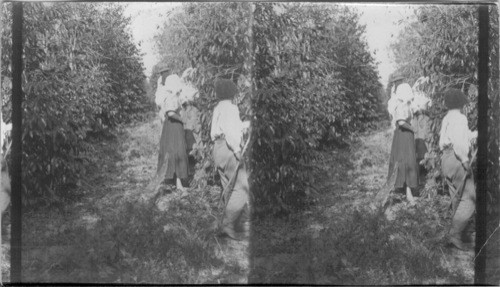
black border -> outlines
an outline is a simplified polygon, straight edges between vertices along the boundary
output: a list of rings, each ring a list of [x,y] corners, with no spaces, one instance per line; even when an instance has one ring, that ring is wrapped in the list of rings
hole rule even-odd
[[[478,83],[478,159],[477,164],[478,172],[476,212],[476,251],[477,257],[475,263],[475,284],[485,284],[486,253],[478,253],[486,238],[486,205],[487,175],[488,149],[487,145],[488,137],[488,106],[489,102],[487,85],[488,81],[488,67],[489,55],[488,51],[489,25],[489,18],[488,9],[490,5],[498,5],[496,1],[491,0],[483,1],[419,1],[397,2],[378,0],[373,1],[363,0],[356,1],[340,1],[336,3],[345,4],[364,4],[368,3],[381,4],[392,4],[415,5],[421,4],[434,5],[479,5],[479,32]],[[5,284],[11,286],[66,286],[71,285],[90,286],[101,285],[92,283],[86,284],[33,284],[21,283],[21,274],[22,267],[21,263],[22,229],[22,186],[21,182],[22,136],[22,53],[23,1],[5,1],[14,2],[12,8],[13,15],[12,34],[12,73],[13,77],[12,84],[12,162],[11,185],[12,190],[11,223],[11,284]],[[105,284],[109,286],[121,286],[134,284]],[[126,1],[115,1],[117,2],[154,2],[152,1]],[[283,1],[251,1],[255,2],[285,2]],[[159,2],[179,2],[177,1],[155,1]],[[198,1],[202,2],[220,2],[218,1]],[[163,286],[149,284],[146,286]],[[325,2],[323,1],[308,1],[312,2]],[[246,1],[234,1],[238,2],[248,2]]]
[[[12,162],[11,185],[11,258],[11,282],[21,282],[22,260],[21,262],[22,238],[22,198],[21,194],[22,190],[22,168],[21,164],[22,158],[22,61],[23,45],[22,41],[23,17],[23,6],[21,2],[17,2],[12,5],[13,18],[12,29],[12,122],[13,126],[12,131]]]
[[[477,257],[475,261],[475,276],[474,280],[475,284],[484,284],[486,280],[486,253],[480,251],[486,241],[487,211],[487,192],[488,186],[487,182],[488,160],[488,110],[489,100],[488,96],[489,56],[489,9],[488,5],[482,5],[478,7],[478,21],[479,25],[478,46],[478,117],[477,121],[478,131],[477,177],[476,198],[476,236],[475,253]]]

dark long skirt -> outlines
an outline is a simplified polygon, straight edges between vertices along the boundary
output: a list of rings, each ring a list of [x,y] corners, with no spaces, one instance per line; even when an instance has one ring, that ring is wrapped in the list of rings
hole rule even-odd
[[[416,155],[417,163],[418,163],[425,158],[425,154],[428,152],[427,147],[424,139],[418,138],[415,140],[416,150]]]
[[[186,149],[186,142],[183,125],[179,122],[171,119],[167,117],[163,125],[160,141],[160,148],[158,160],[157,171],[159,171],[165,163],[164,159],[167,152],[168,154],[168,159],[166,163],[168,166],[164,178],[166,180],[174,179],[174,175],[181,179],[186,179],[188,176],[188,159]]]
[[[412,132],[404,130],[399,127],[395,129],[390,156],[388,178],[392,175],[393,172],[397,172],[396,177],[395,188],[403,188],[405,185],[411,188],[415,188],[418,187],[419,172],[416,157],[416,152],[414,135]],[[394,170],[395,162],[398,162],[398,171]]]

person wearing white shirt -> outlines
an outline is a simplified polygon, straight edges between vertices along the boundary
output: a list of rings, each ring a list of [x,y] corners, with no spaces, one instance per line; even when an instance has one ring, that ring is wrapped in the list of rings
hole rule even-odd
[[[394,187],[396,190],[405,189],[408,202],[412,205],[416,203],[411,190],[418,188],[419,172],[418,165],[416,160],[415,143],[414,134],[416,130],[410,125],[412,116],[410,107],[410,103],[413,98],[413,92],[408,83],[402,83],[394,85],[394,92],[392,97],[393,101],[391,113],[392,117],[392,125],[394,132],[389,161],[388,180],[395,174],[395,180]]]
[[[157,166],[157,175],[164,178],[170,186],[175,183],[177,190],[184,191],[186,190],[182,183],[182,180],[186,181],[188,177],[188,158],[186,150],[186,142],[182,120],[179,114],[180,106],[178,95],[180,93],[180,89],[177,84],[180,78],[176,75],[171,75],[167,77],[167,70],[161,70],[161,81],[158,86],[156,98],[159,99],[161,116],[163,119],[162,131],[160,139],[160,147]],[[167,170],[164,174],[160,174],[163,170]],[[171,190],[174,188],[167,188]]]
[[[470,249],[466,244],[465,240],[470,240],[464,232],[469,224],[475,210],[475,200],[476,196],[474,179],[470,174],[470,168],[469,155],[473,141],[477,136],[477,132],[470,131],[468,126],[467,117],[462,113],[462,109],[468,101],[464,93],[457,89],[449,89],[444,93],[445,99],[445,104],[448,109],[447,113],[443,119],[440,132],[439,146],[442,151],[441,164],[442,172],[447,181],[450,186],[449,190],[452,201],[453,210],[456,210],[454,214],[448,236],[449,243],[460,249]],[[461,199],[456,195],[466,176],[467,176]]]
[[[239,240],[243,238],[238,229],[238,221],[248,215],[248,205],[247,207],[249,189],[247,172],[244,165],[238,165],[241,158],[241,149],[243,133],[249,126],[249,122],[245,122],[241,121],[238,107],[231,102],[238,91],[236,85],[230,80],[217,80],[215,86],[215,90],[217,97],[220,101],[214,109],[211,127],[211,138],[214,142],[213,155],[215,165],[219,172],[223,188],[226,188],[233,176],[236,175],[236,179],[225,212],[222,224],[222,231],[232,239]]]
[[[159,115],[162,125],[164,121],[167,111],[177,109],[180,95],[179,94],[188,86],[185,86],[180,77],[175,74],[170,75],[166,76],[168,69],[163,69],[161,73],[162,76],[158,79],[157,88],[155,95],[155,101],[156,105],[160,108]]]

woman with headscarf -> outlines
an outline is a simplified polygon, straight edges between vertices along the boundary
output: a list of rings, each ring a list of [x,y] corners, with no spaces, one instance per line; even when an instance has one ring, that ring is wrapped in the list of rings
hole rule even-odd
[[[179,95],[182,89],[180,78],[176,75],[167,76],[167,72],[162,72],[161,79],[158,84],[158,90],[164,94],[157,97],[162,99],[160,107],[160,116],[164,118],[162,132],[160,140],[160,148],[157,167],[157,174],[166,168],[166,172],[162,175],[169,185],[175,183],[176,188],[182,191],[186,190],[183,186],[182,181],[188,179],[188,159],[186,149],[186,144],[183,123],[179,113],[181,106],[179,102]]]
[[[410,124],[412,115],[410,105],[413,98],[413,93],[409,84],[401,82],[393,86],[392,109],[390,112],[392,116],[392,126],[394,129],[394,133],[389,162],[388,179],[396,172],[394,189],[406,188],[406,196],[411,205],[415,204],[411,189],[418,188],[418,167],[416,159],[415,148],[414,130]]]

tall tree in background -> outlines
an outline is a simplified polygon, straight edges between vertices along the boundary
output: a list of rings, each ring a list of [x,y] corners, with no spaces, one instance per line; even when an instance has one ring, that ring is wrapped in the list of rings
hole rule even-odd
[[[261,205],[266,212],[271,207],[277,212],[289,210],[304,203],[306,196],[306,186],[312,183],[312,170],[306,167],[322,144],[334,144],[379,120],[377,95],[381,88],[372,58],[362,37],[365,28],[358,24],[359,17],[355,11],[330,4],[282,4],[256,3],[254,32],[256,67],[255,79],[258,89],[253,105],[256,116],[254,124],[255,137],[259,139],[254,146],[253,165],[260,168],[253,171],[252,176],[258,188],[254,190],[257,209]]]
[[[467,5],[455,6],[435,6],[421,7],[416,10],[416,18],[402,31],[393,47],[396,62],[400,69],[406,71],[406,75],[412,80],[424,75],[430,77],[431,81],[430,94],[435,104],[431,111],[434,119],[432,128],[434,137],[434,151],[437,156],[439,151],[437,146],[441,121],[445,111],[441,91],[451,87],[461,89],[467,94],[471,103],[466,109],[470,127],[477,130],[477,86],[478,36],[477,6]],[[489,69],[488,94],[490,101],[489,111],[488,142],[489,159],[488,166],[488,194],[489,200],[488,211],[491,216],[490,224],[494,227],[498,226],[498,209],[500,196],[498,167],[499,163],[499,117],[500,113],[499,104],[499,83],[498,10],[496,6],[490,6],[490,36]]]
[[[26,3],[24,9],[23,92],[23,179],[25,195],[23,198],[29,201],[42,196],[49,201],[53,199],[70,185],[74,185],[83,172],[90,158],[87,153],[93,149],[87,142],[90,135],[98,135],[110,130],[137,117],[138,113],[149,108],[143,90],[143,69],[138,51],[126,30],[129,20],[123,16],[123,8],[116,5],[110,5],[83,3],[61,3],[56,5],[37,3]],[[11,49],[11,14],[10,3],[2,6],[4,18],[2,24],[2,79],[8,82],[11,77],[10,53]],[[9,122],[10,106],[7,101],[4,106],[7,121]]]
[[[252,59],[250,25],[252,3],[187,3],[174,12],[171,17],[164,25],[159,34],[155,36],[156,46],[160,55],[162,65],[167,65],[173,73],[180,75],[185,69],[190,67],[197,68],[194,76],[195,84],[200,92],[200,96],[196,103],[201,112],[202,130],[202,144],[198,152],[200,164],[199,175],[195,177],[200,179],[199,183],[203,185],[214,175],[212,167],[211,153],[212,145],[210,138],[210,127],[213,108],[217,102],[213,86],[216,78],[229,78],[239,83],[240,93],[237,100],[244,117],[250,117],[250,70],[249,59]],[[206,171],[210,173],[208,177],[204,177]],[[152,77],[153,82],[157,77]]]
[[[310,180],[308,171],[302,167],[312,159],[312,153],[332,138],[336,140],[368,127],[378,119],[378,94],[380,87],[373,60],[362,37],[365,28],[358,24],[358,15],[353,11],[332,5],[309,5],[289,3],[198,3],[184,5],[163,28],[156,38],[158,48],[163,60],[175,72],[179,73],[190,65],[194,65],[198,72],[196,79],[201,96],[198,102],[203,114],[204,146],[203,159],[209,160],[211,148],[209,136],[211,113],[214,101],[213,84],[216,77],[230,78],[238,82],[241,92],[239,102],[243,117],[253,119],[253,138],[257,140],[252,145],[251,167],[259,167],[251,169],[251,182],[260,188],[254,190],[256,206],[268,211],[271,206],[278,212],[302,203],[305,198],[304,185]]]

